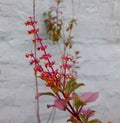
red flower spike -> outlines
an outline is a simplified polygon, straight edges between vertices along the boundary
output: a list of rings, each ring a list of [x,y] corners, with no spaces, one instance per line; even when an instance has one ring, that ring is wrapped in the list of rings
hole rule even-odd
[[[40,78],[46,82],[46,86],[49,87],[57,86],[60,85],[60,80],[58,78],[56,81],[56,73],[52,72],[49,72],[43,71],[41,74]]]

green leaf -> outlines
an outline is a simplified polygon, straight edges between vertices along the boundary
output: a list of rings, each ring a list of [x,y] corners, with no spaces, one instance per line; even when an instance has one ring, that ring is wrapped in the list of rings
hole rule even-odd
[[[84,114],[80,114],[81,120],[82,118],[83,123],[88,123],[87,120],[87,118]]]
[[[69,81],[66,86],[65,92],[69,94],[76,90],[77,89],[82,86],[84,86],[84,84],[82,83],[76,83],[75,80],[71,80],[73,81]]]
[[[79,108],[79,107],[83,105],[83,101],[81,101],[79,95],[75,93],[73,93],[73,104],[77,111]]]
[[[100,120],[96,119],[92,120],[87,123],[102,123]]]
[[[56,94],[60,91],[57,86],[53,86],[52,88],[51,86],[52,91]]]
[[[67,122],[78,123],[82,123],[82,122],[73,117],[71,117],[71,118],[67,120]]]
[[[78,108],[83,105],[83,102],[79,100],[77,101],[76,102],[74,105],[76,109],[80,109]]]
[[[77,56],[80,52],[79,51],[75,51],[75,53]]]
[[[55,95],[51,92],[42,92],[44,93],[40,93],[36,94],[35,98],[37,99],[41,96],[48,95],[46,96],[51,96],[55,97]]]

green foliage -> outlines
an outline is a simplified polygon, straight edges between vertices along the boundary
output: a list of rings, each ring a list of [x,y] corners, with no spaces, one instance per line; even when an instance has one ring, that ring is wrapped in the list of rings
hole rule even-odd
[[[58,5],[57,3],[57,7],[53,7],[55,8],[48,11],[49,12],[44,13],[45,20],[44,21],[46,25],[46,30],[48,31],[46,31],[49,36],[49,37],[53,42],[54,43],[59,41],[61,37],[62,34],[60,33],[62,33],[63,23],[62,19],[59,18],[59,14],[61,14],[60,10],[59,12],[59,7],[60,1]],[[56,14],[53,14],[54,13]]]
[[[78,94],[74,93],[73,94],[73,104],[77,111],[80,107],[81,106],[85,103],[81,100],[80,99],[80,98]]]
[[[66,95],[69,95],[77,89],[82,86],[84,86],[84,84],[82,83],[78,83],[74,80],[67,82],[67,84],[65,90]]]
[[[100,120],[96,119],[92,120],[87,123],[102,123]]]
[[[40,93],[37,93],[35,97],[37,99],[41,96],[46,96],[44,95],[48,96],[52,96],[55,97],[55,95],[51,92],[44,92]]]

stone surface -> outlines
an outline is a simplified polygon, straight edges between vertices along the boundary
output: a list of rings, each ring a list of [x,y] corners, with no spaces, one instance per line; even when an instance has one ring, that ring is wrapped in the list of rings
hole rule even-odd
[[[81,90],[77,91],[98,91],[100,96],[98,100],[90,107],[94,108],[97,111],[95,116],[101,119],[105,123],[109,121],[113,123],[120,123],[120,102],[119,104],[120,98],[120,0],[74,0],[74,15],[77,19],[77,24],[74,29],[73,33],[75,37],[73,40],[75,42],[74,47],[80,50],[82,58],[80,60],[80,65],[79,76],[78,80],[83,82],[87,85]],[[18,0],[0,0],[0,123],[36,123],[35,111],[34,102],[34,78],[33,74],[32,69],[27,63],[27,61],[24,56],[26,52],[32,50],[32,45],[29,40],[30,38],[25,31],[27,30],[24,24],[28,17],[32,15],[32,1],[28,0],[22,0],[18,2]],[[48,9],[50,5],[53,5],[54,0],[50,0],[44,1],[45,0],[36,1],[37,5],[36,8],[37,12],[36,15],[40,21],[41,29],[41,33],[44,33],[44,29],[42,13]],[[48,104],[51,99],[47,98],[42,98],[40,101],[40,110],[43,123],[47,118],[50,111],[46,110],[45,105]],[[72,16],[72,12],[71,1],[65,1],[63,4],[63,8],[66,21]],[[57,118],[55,122],[61,123],[61,119],[64,123],[68,114],[58,112],[56,116]],[[55,46],[49,45],[50,52],[55,53],[55,57],[58,57],[59,50],[56,54],[57,49]],[[40,91],[45,90],[44,85],[40,81]]]

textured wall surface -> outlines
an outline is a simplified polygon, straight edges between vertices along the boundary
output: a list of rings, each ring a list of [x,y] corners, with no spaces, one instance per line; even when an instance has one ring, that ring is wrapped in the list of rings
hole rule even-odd
[[[75,37],[74,39],[75,43],[74,47],[80,49],[81,55],[80,64],[81,68],[79,72],[79,80],[85,83],[87,85],[81,91],[98,91],[100,95],[99,99],[94,103],[91,107],[97,111],[95,116],[101,119],[105,123],[112,120],[112,123],[120,123],[120,59],[120,0],[74,0],[74,15],[77,19],[78,23],[73,33]],[[32,68],[27,64],[27,61],[24,56],[26,52],[32,50],[32,45],[29,40],[30,37],[25,33],[26,29],[24,23],[29,15],[31,17],[32,9],[32,0],[0,0],[0,123],[36,123],[35,115],[34,98],[34,77],[32,72]],[[43,19],[41,16],[43,12],[47,10],[54,0],[37,0],[37,15],[40,20],[43,33],[44,33]],[[40,110],[43,123],[48,116],[49,111],[48,111],[42,106],[50,102],[51,99],[47,98],[41,98],[40,103]],[[66,20],[70,18],[72,13],[71,4],[71,0],[67,0],[64,4],[65,14]],[[57,113],[57,117],[56,122],[65,122],[67,114],[63,113]],[[56,52],[57,50],[55,46],[50,46],[50,52]],[[44,86],[40,83],[40,91],[45,90]]]

